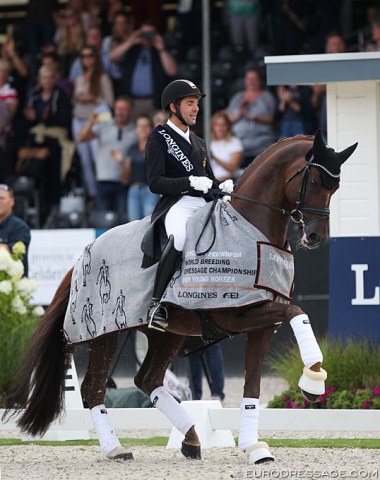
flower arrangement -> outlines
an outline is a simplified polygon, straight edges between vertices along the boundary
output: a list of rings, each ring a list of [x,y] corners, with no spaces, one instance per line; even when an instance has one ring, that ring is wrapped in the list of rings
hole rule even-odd
[[[23,277],[24,269],[22,258],[26,251],[25,245],[21,242],[17,242],[13,247],[11,252],[4,248],[0,248],[0,405],[2,397],[6,396],[15,378],[14,372],[22,358],[25,347],[33,332],[38,320],[44,313],[44,309],[40,306],[31,305],[32,293],[37,289],[37,283],[31,279]]]
[[[354,390],[339,390],[335,387],[327,387],[325,394],[321,395],[320,401],[315,403],[311,403],[304,398],[300,390],[288,389],[280,395],[274,397],[268,404],[268,408],[290,408],[294,409],[303,408],[326,409],[324,408],[335,409],[380,409],[380,387],[370,388],[362,388]]]

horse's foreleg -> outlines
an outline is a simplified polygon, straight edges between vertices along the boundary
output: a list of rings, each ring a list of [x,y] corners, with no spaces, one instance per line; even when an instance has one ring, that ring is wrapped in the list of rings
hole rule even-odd
[[[293,307],[291,317],[289,321],[299,347],[301,357],[305,367],[299,381],[299,385],[305,397],[310,401],[315,401],[319,399],[319,396],[325,392],[325,381],[327,377],[326,371],[321,368],[323,357],[322,353],[316,339],[308,316],[298,307]],[[297,308],[294,315],[293,308]]]
[[[167,369],[170,363],[174,360],[182,345],[185,337],[167,332],[164,335],[153,330],[147,331],[148,341],[148,351],[141,367],[135,378],[135,383],[137,387],[149,395],[154,407],[160,410],[185,437],[183,442],[181,451],[187,458],[201,459],[200,442],[194,427],[194,421],[185,410],[163,386],[163,380]]]
[[[247,340],[245,362],[245,378],[244,393],[240,408],[239,448],[246,453],[250,463],[261,463],[274,460],[266,443],[258,441],[259,401],[261,373],[264,358],[276,327],[272,325],[259,330],[254,330],[247,333]]]
[[[112,427],[108,418],[108,414],[104,404],[106,389],[106,383],[111,365],[112,360],[117,347],[118,338],[117,334],[108,334],[100,337],[94,340],[89,343],[89,357],[87,370],[81,388],[81,392],[83,400],[90,410],[92,419],[98,436],[101,449],[105,458],[114,459],[133,460],[133,455],[122,447]]]

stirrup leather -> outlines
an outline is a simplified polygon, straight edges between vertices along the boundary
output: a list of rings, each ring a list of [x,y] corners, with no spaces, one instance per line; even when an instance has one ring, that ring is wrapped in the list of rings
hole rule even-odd
[[[160,310],[165,312],[165,316],[167,319],[168,313],[168,312],[165,306],[158,302],[159,303],[155,303],[149,307],[148,312],[148,328],[150,328],[155,329],[159,331],[164,332],[168,325],[168,321],[155,318],[156,313]]]

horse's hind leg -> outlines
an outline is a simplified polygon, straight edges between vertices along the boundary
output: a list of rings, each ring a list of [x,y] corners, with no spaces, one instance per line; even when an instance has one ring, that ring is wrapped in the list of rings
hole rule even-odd
[[[194,421],[185,410],[163,386],[163,380],[167,369],[170,363],[174,360],[182,345],[185,337],[167,332],[164,335],[153,330],[148,330],[146,334],[148,338],[148,351],[141,367],[135,378],[135,385],[149,396],[154,406],[161,411],[184,436],[181,451],[186,458],[201,459],[200,441],[194,427]]]
[[[106,390],[106,383],[111,365],[112,360],[117,347],[118,338],[118,334],[108,334],[95,339],[89,343],[89,356],[87,370],[81,386],[81,392],[84,403],[90,409],[92,418],[104,457],[110,459],[114,459],[133,460],[133,455],[122,447],[110,423],[104,401]]]
[[[265,442],[258,442],[259,399],[261,374],[264,357],[269,347],[275,328],[273,325],[257,330],[252,330],[247,333],[247,339],[245,361],[245,381],[243,398],[241,402],[240,413],[239,446],[242,451],[246,452],[250,464],[262,463],[270,461],[274,461],[268,446]]]

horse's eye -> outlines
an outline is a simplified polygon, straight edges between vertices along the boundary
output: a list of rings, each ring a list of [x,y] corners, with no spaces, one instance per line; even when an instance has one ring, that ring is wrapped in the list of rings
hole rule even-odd
[[[317,187],[320,185],[319,181],[313,178],[312,177],[310,182],[312,186]]]

